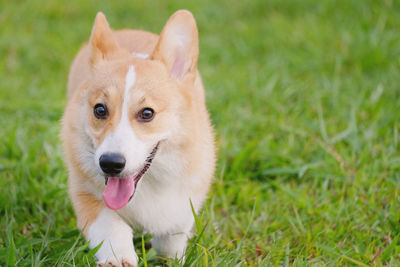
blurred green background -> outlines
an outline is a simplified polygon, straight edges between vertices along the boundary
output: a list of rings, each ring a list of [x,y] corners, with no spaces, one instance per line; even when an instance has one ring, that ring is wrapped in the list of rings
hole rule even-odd
[[[39,1],[0,1],[0,266],[85,266],[94,264],[93,253],[75,228],[76,221],[67,194],[67,173],[63,164],[59,138],[59,122],[66,100],[66,84],[69,67],[81,44],[88,40],[95,14],[99,11],[105,12],[112,29],[129,28],[143,29],[159,33],[169,16],[178,9],[186,8],[192,11],[198,23],[200,38],[199,66],[207,91],[208,105],[216,131],[219,157],[215,183],[197,222],[197,233],[189,245],[186,266],[302,266],[315,264],[319,266],[376,266],[400,264],[400,159],[399,146],[400,116],[400,2],[392,0],[331,0],[177,1]],[[141,266],[167,265],[180,266],[178,261],[161,261],[148,246],[148,235],[142,240],[140,232],[134,239]]]

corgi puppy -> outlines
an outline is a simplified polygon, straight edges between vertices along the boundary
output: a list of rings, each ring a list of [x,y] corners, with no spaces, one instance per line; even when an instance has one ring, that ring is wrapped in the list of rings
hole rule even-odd
[[[68,83],[68,101],[62,121],[61,135],[66,162],[69,172],[69,192],[77,218],[77,223],[92,248],[100,246],[95,256],[100,266],[137,266],[138,258],[134,249],[132,229],[153,234],[152,246],[161,256],[183,258],[194,221],[191,202],[196,213],[200,209],[208,193],[215,167],[215,155],[213,130],[205,104],[205,94],[200,76],[197,70],[198,50],[198,32],[194,18],[189,11],[180,10],[170,17],[159,36],[149,32],[138,30],[126,30],[112,31],[104,15],[100,12],[96,16],[89,43],[82,47],[71,66]]]

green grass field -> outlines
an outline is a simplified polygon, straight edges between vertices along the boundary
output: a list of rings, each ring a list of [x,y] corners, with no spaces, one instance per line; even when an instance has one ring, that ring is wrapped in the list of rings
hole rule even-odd
[[[59,140],[60,120],[66,100],[66,84],[69,65],[82,43],[88,39],[96,11],[104,11],[113,28],[140,28],[159,33],[168,17],[178,8],[191,9],[197,20],[200,36],[200,51],[199,67],[206,85],[208,105],[216,131],[219,156],[215,181],[204,209],[198,214],[197,231],[188,248],[186,266],[400,266],[400,2],[393,0],[335,0],[313,1],[309,0],[199,1],[31,1],[0,1],[0,266],[83,266],[94,265],[93,253],[76,228],[76,220],[67,193],[67,176]],[[135,238],[136,250],[140,258],[140,266],[168,265],[179,266],[178,261],[168,262],[158,259],[153,249],[148,248],[149,237],[138,233]]]

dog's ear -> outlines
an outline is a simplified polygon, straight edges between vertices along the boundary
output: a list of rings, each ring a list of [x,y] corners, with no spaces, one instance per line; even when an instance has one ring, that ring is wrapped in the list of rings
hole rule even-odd
[[[195,77],[196,72],[198,55],[199,51],[198,46],[198,32],[195,20],[191,12],[184,10],[179,10],[172,15],[167,22],[162,31],[157,45],[152,55],[152,59],[156,59],[162,61],[166,66],[172,77],[182,81],[190,76]]]
[[[102,12],[98,12],[95,19],[90,39],[90,43],[89,43],[91,51],[90,52],[90,63],[92,66],[102,60],[106,60],[111,58],[119,49],[119,48],[114,38],[111,30],[105,16]]]

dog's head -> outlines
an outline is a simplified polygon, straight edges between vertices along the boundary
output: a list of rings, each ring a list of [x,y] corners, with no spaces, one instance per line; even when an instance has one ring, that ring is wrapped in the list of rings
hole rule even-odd
[[[82,153],[79,157],[84,168],[96,173],[95,179],[105,179],[106,186],[102,197],[110,209],[119,209],[125,206],[133,195],[138,181],[150,166],[160,146],[172,139],[180,138],[182,131],[182,122],[191,103],[190,90],[196,79],[196,69],[198,53],[198,39],[197,28],[192,14],[187,11],[177,11],[167,22],[161,34],[153,53],[146,58],[140,58],[119,47],[103,13],[97,13],[89,44],[90,53],[88,58],[91,74],[85,82],[85,89],[78,92],[74,95],[74,101],[80,103],[73,107],[76,119],[81,121],[84,135],[84,143],[78,144]]]

